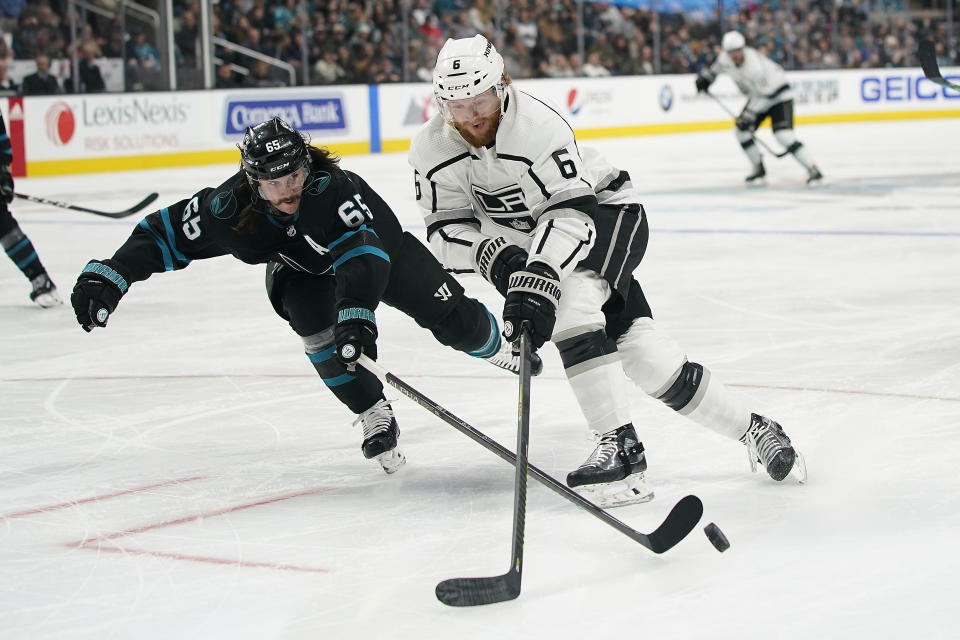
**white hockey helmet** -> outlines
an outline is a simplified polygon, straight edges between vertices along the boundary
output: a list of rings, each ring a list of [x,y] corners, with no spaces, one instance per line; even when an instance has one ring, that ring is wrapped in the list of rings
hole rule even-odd
[[[745,46],[745,38],[739,31],[728,31],[723,35],[721,45],[723,51],[728,52],[741,49]]]
[[[504,63],[502,58],[493,45],[482,35],[478,34],[470,38],[448,39],[440,50],[433,74],[434,93],[440,110],[446,119],[451,120],[449,110],[445,108],[447,102],[473,98],[493,88],[502,103]]]

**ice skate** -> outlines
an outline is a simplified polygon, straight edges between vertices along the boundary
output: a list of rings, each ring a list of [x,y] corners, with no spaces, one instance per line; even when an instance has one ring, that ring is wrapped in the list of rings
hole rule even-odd
[[[380,400],[369,409],[359,415],[354,424],[361,423],[363,430],[363,441],[361,447],[364,458],[377,460],[388,475],[397,471],[406,462],[405,457],[399,449],[398,444],[399,429],[391,406],[387,400]]]
[[[651,501],[654,496],[653,488],[646,483],[644,473],[647,467],[642,443],[638,441],[637,435],[632,425],[628,424],[598,436],[599,440],[595,449],[580,467],[567,475],[567,485],[576,489],[588,499],[605,508]]]
[[[760,186],[765,185],[765,177],[766,173],[765,168],[762,162],[755,165],[753,172],[744,179],[748,186]]]
[[[519,353],[513,353],[512,346],[510,342],[502,341],[500,349],[492,356],[485,360],[498,367],[519,376]],[[541,358],[537,353],[531,353],[531,376],[536,376],[540,374],[543,367]]]
[[[809,167],[808,172],[807,185],[817,184],[822,184],[823,176],[819,169],[814,165],[814,166]]]
[[[54,284],[47,274],[44,273],[30,280],[33,288],[30,294],[30,299],[41,307],[46,308],[52,307],[63,303]]]
[[[756,472],[757,462],[763,464],[770,477],[780,482],[792,473],[801,484],[805,482],[807,477],[805,463],[802,455],[794,449],[789,438],[778,423],[758,414],[751,414],[751,425],[740,440],[747,445],[751,471]]]

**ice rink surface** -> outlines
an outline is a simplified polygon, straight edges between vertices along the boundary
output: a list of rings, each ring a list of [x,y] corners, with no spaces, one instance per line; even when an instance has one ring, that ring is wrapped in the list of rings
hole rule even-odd
[[[823,187],[806,188],[803,170],[791,159],[767,159],[768,187],[745,189],[746,161],[730,132],[590,141],[632,176],[649,214],[652,241],[638,275],[659,323],[716,376],[753,398],[757,410],[777,419],[806,456],[810,479],[805,486],[750,473],[745,448],[687,421],[634,388],[632,413],[647,452],[656,500],[612,512],[640,531],[652,531],[681,496],[694,493],[705,502],[704,519],[688,538],[660,557],[531,481],[528,501],[523,592],[516,601],[472,609],[449,609],[434,599],[433,588],[442,578],[502,574],[509,562],[514,469],[405,398],[395,402],[408,465],[390,478],[359,454],[360,430],[315,375],[298,339],[272,311],[264,293],[262,268],[219,257],[133,285],[105,330],[83,333],[68,306],[44,311],[28,302],[28,283],[8,260],[0,271],[0,637],[5,639],[530,638],[955,638],[960,510],[960,159],[957,120],[799,126],[798,133],[827,177]],[[381,306],[380,363],[480,430],[513,449],[516,429],[516,378],[442,347],[405,316]],[[115,221],[17,200],[12,209],[65,297],[87,259],[110,257],[140,217]],[[165,205],[226,179],[234,166],[17,180],[23,193],[104,209],[123,209],[155,189]],[[552,344],[544,348],[545,373],[533,382],[530,461],[561,480],[593,449]],[[404,153],[343,159],[384,195],[410,230],[423,237]],[[493,289],[471,276],[465,286],[498,314],[500,305]],[[713,520],[733,545],[720,555],[701,532]]]

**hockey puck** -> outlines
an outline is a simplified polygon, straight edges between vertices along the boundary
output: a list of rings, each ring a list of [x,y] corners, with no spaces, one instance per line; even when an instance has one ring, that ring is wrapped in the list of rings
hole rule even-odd
[[[703,529],[708,539],[719,552],[723,552],[729,548],[730,544],[728,539],[716,524],[711,522]]]

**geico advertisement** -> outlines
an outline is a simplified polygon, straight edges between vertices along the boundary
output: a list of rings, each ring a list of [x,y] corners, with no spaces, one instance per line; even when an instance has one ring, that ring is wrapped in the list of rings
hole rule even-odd
[[[68,96],[44,98],[37,97],[25,100],[25,133],[28,157],[32,161],[61,160],[67,157],[76,158],[151,154],[210,149],[215,146],[214,121],[217,111],[212,108],[210,97],[200,93],[150,93],[146,94],[116,94],[109,96]]]

